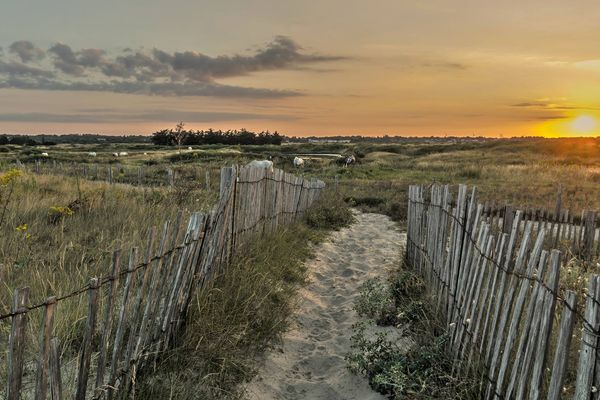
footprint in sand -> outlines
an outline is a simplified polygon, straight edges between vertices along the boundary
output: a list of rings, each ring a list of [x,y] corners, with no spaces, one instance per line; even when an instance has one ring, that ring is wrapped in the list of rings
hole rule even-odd
[[[357,222],[350,227],[332,234],[329,240],[318,247],[314,259],[306,264],[311,275],[308,285],[300,291],[300,304],[292,320],[292,329],[283,335],[281,352],[272,352],[266,355],[265,363],[258,375],[247,387],[247,398],[253,400],[285,399],[360,400],[382,400],[386,398],[371,390],[366,380],[348,372],[344,357],[350,350],[350,338],[352,334],[352,325],[359,320],[352,307],[360,285],[371,276],[384,274],[400,256],[400,249],[407,238],[388,217],[382,215],[357,213]]]

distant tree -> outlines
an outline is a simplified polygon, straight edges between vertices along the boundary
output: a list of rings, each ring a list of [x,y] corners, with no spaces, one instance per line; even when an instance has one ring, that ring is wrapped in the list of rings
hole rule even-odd
[[[175,130],[171,132],[173,140],[177,146],[181,146],[184,142],[187,136],[188,136],[188,132],[183,129],[185,125],[183,121],[180,121],[176,126]]]

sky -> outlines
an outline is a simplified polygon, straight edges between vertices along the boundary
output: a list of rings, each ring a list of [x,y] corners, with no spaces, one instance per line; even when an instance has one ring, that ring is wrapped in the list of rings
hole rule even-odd
[[[484,0],[323,0],[317,1],[235,0],[120,0],[3,0],[0,17],[0,133],[68,133],[149,134],[182,121],[191,129],[232,129],[269,130],[297,136],[318,135],[491,136],[600,136],[600,3],[596,0],[506,0],[501,2]]]

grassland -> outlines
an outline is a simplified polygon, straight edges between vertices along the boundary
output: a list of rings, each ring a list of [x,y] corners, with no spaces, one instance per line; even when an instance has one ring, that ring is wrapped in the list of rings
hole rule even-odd
[[[415,183],[465,183],[478,186],[481,199],[517,206],[553,208],[558,187],[563,186],[563,206],[577,213],[584,209],[600,209],[600,139],[560,139],[556,140],[422,141],[388,144],[355,143],[315,144],[293,144],[278,146],[195,146],[192,150],[138,144],[61,145],[44,147],[1,146],[0,151],[0,169],[5,173],[19,162],[29,169],[0,188],[0,229],[3,239],[0,245],[1,263],[0,312],[8,311],[13,289],[23,285],[31,286],[32,303],[41,301],[50,294],[65,293],[83,286],[89,277],[107,272],[113,249],[140,245],[151,225],[158,226],[181,210],[186,215],[193,211],[208,209],[215,202],[218,170],[221,166],[272,157],[277,168],[326,179],[337,198],[365,210],[386,213],[401,222],[406,214],[406,186]],[[174,352],[164,362],[184,365],[182,370],[163,368],[165,375],[158,375],[140,391],[150,397],[175,391],[174,398],[185,398],[187,392],[177,392],[178,384],[190,381],[189,371],[198,370],[209,374],[197,391],[214,397],[224,388],[251,375],[251,359],[284,327],[294,288],[302,282],[302,276],[273,275],[273,269],[297,266],[309,253],[308,243],[316,241],[314,229],[296,226],[278,236],[294,245],[293,250],[275,238],[257,244],[245,259],[241,259],[234,275],[220,277],[213,291],[199,295],[193,310],[197,319],[209,321],[206,325],[191,327],[181,349]],[[131,170],[142,165],[158,177],[168,168],[174,169],[179,178],[174,187],[165,187],[157,177],[157,185],[139,186],[122,184],[110,185],[77,177],[78,166],[95,164],[102,166],[118,164]],[[75,349],[85,313],[85,301],[71,302],[57,314],[56,328],[62,337],[71,337]],[[357,155],[357,163],[346,168],[333,156],[307,156],[304,169],[295,170],[292,165],[293,156],[307,154]],[[54,175],[32,173],[34,160],[63,165]],[[268,296],[261,301],[254,295],[271,286],[281,287],[283,297]],[[331,226],[330,215],[317,213],[310,216],[315,225]],[[568,274],[573,286],[581,285],[577,266],[573,265]],[[203,174],[207,170],[212,171],[213,188],[206,191]],[[185,354],[197,350],[206,357],[186,360]],[[224,303],[223,294],[237,291],[238,296]],[[216,345],[209,342],[208,337],[228,337]],[[0,329],[2,340],[7,339],[8,327],[5,323]],[[129,152],[127,157],[113,157],[112,152]],[[274,314],[265,316],[263,307],[273,310]],[[254,272],[255,281],[248,279],[247,271]],[[231,319],[218,320],[220,315],[229,315]],[[95,158],[88,155],[90,151],[99,154]],[[243,315],[238,310],[253,310]]]

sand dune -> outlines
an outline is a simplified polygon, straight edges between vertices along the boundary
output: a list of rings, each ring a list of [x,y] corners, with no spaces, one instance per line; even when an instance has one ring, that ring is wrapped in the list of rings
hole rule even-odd
[[[400,255],[400,246],[405,237],[391,220],[383,215],[358,213],[355,225],[336,233],[316,249],[316,258],[308,262],[311,283],[301,290],[299,307],[293,318],[292,327],[283,337],[281,343],[267,355],[264,364],[256,378],[247,387],[247,397],[252,400],[275,399],[359,399],[364,400],[385,398],[372,390],[364,378],[351,374],[346,368],[344,357],[350,349],[350,338],[352,334],[352,325],[360,319],[352,308],[359,287],[368,277],[385,274],[386,269],[392,266]]]

